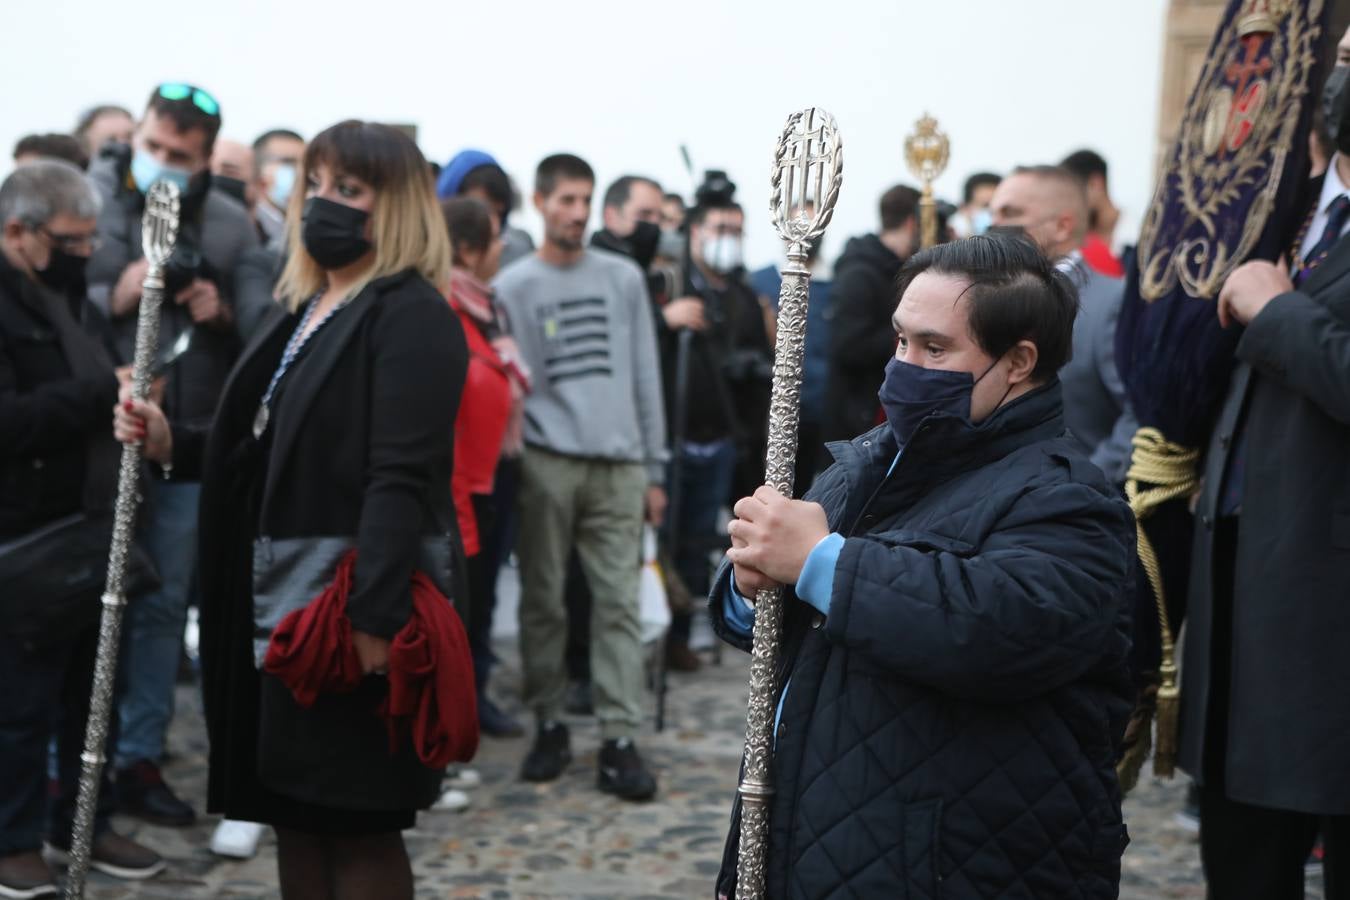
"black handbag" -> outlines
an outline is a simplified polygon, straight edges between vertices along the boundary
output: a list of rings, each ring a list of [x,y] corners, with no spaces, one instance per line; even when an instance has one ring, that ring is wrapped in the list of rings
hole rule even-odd
[[[107,574],[113,522],[113,515],[76,513],[56,520],[21,537],[0,544],[0,631],[34,645],[49,644],[98,622]],[[152,561],[142,548],[133,542],[128,553],[124,593],[129,598],[159,587],[160,581]]]

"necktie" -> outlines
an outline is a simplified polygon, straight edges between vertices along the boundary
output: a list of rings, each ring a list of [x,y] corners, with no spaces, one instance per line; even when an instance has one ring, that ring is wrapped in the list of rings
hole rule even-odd
[[[1350,218],[1350,198],[1344,193],[1335,198],[1329,206],[1326,226],[1321,237],[1304,258],[1294,279],[1295,285],[1300,285],[1325,259],[1332,248],[1339,240],[1346,223]]]

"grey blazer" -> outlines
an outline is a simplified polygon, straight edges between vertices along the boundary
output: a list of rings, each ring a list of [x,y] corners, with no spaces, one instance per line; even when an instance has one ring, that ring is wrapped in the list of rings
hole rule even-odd
[[[1061,265],[1079,289],[1080,307],[1074,326],[1072,360],[1058,373],[1063,386],[1065,423],[1090,459],[1117,485],[1124,483],[1132,449],[1131,442],[1138,426],[1115,362],[1115,332],[1124,290],[1124,280],[1100,274],[1089,269],[1079,256],[1067,258]]]

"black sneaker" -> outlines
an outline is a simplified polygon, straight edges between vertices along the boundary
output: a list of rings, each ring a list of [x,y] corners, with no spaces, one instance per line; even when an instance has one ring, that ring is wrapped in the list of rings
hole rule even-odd
[[[131,880],[148,879],[167,868],[164,859],[156,852],[130,839],[111,831],[107,831],[94,838],[91,848],[90,868],[120,879]],[[71,863],[69,849],[49,843],[46,848],[46,857],[51,864],[68,867]]]
[[[521,775],[523,780],[534,782],[546,782],[556,780],[563,772],[571,761],[569,734],[565,725],[557,722],[540,723],[535,740],[522,766]]]
[[[153,824],[174,827],[185,827],[195,824],[195,814],[192,807],[179,798],[165,782],[158,766],[149,760],[140,760],[119,771],[116,777],[116,789],[119,812],[136,817]]]
[[[616,795],[622,799],[637,801],[648,800],[655,795],[657,788],[656,780],[644,764],[633,741],[627,738],[606,740],[602,745],[598,761],[598,786],[600,790]]]

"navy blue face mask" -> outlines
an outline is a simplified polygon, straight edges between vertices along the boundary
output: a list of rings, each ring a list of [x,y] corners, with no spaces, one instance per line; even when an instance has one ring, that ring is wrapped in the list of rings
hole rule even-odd
[[[907,444],[923,420],[937,413],[947,414],[970,422],[973,388],[998,364],[998,359],[977,379],[968,372],[931,369],[892,359],[887,366],[883,383],[878,394],[889,424],[901,447]]]

